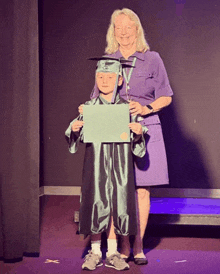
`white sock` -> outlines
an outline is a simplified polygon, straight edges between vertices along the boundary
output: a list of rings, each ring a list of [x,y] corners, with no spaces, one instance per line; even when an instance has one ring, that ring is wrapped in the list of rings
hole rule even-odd
[[[91,249],[94,254],[102,255],[101,254],[101,240],[96,240],[98,241],[91,241]]]
[[[107,246],[108,250],[107,255],[108,257],[117,252],[117,239],[107,239]]]

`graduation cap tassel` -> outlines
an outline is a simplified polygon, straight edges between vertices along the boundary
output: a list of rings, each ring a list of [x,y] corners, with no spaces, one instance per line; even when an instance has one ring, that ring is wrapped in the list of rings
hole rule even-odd
[[[112,97],[111,102],[113,105],[115,103],[116,95],[117,95],[118,83],[119,74],[117,74],[117,76],[115,86]]]

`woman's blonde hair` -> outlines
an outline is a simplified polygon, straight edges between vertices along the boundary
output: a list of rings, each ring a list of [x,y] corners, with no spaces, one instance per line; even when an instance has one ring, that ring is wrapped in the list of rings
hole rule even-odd
[[[132,10],[125,8],[121,9],[123,10],[115,10],[112,15],[111,18],[110,24],[106,36],[107,46],[105,50],[106,53],[109,54],[115,53],[119,48],[119,45],[115,38],[114,30],[114,26],[116,17],[122,14],[123,14],[129,17],[130,19],[131,20],[135,22],[137,29],[137,39],[136,50],[140,52],[145,52],[150,49],[150,48],[145,38],[144,31],[139,18]]]

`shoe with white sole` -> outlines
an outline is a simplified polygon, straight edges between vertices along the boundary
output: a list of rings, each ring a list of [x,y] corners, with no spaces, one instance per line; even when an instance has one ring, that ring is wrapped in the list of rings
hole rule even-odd
[[[90,250],[88,254],[85,257],[83,265],[82,264],[82,269],[85,270],[94,270],[98,267],[103,265],[102,259],[101,255],[99,255],[94,253]]]
[[[122,258],[120,253],[117,252],[113,254],[107,257],[106,256],[105,265],[107,267],[111,267],[117,270],[128,270],[130,268],[128,263],[126,263],[126,261]]]

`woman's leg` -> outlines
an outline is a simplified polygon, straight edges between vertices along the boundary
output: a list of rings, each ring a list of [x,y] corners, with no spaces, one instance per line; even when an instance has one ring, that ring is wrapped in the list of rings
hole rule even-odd
[[[122,258],[128,258],[130,254],[130,245],[129,236],[124,236],[120,238],[121,240],[121,251],[120,251]]]
[[[143,251],[143,239],[145,232],[148,220],[150,208],[150,187],[145,187],[147,188],[139,188],[136,190],[137,198],[137,205],[138,225],[138,233],[135,239],[134,245],[133,248],[134,257],[139,258],[137,257],[142,257],[144,256]]]
[[[143,239],[145,232],[148,220],[150,208],[150,187],[147,187],[143,188],[139,188],[136,190],[137,202],[137,210],[138,230],[137,235],[136,235],[134,244],[133,248],[134,256],[137,257],[142,257],[144,256],[143,251]],[[122,237],[121,241],[122,240],[121,244],[122,246],[121,251],[122,257],[128,257],[130,253],[130,246],[129,237]]]

